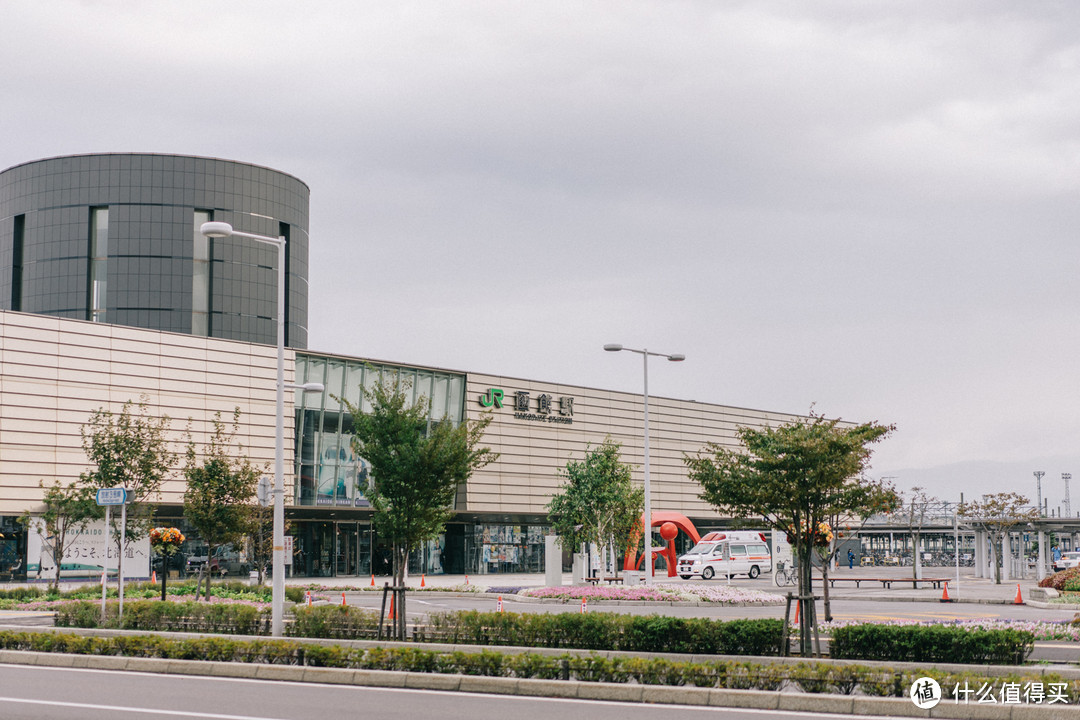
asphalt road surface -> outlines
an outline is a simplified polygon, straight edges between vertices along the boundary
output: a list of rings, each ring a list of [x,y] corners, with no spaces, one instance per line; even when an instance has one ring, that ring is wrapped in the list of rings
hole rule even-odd
[[[587,718],[591,720],[653,720],[660,715],[688,720],[779,720],[783,718],[811,718],[840,717],[858,720],[861,716],[670,706],[408,690],[392,690],[330,685],[148,674],[142,673],[0,665],[0,716],[6,720],[242,720],[344,720],[356,718],[388,720],[506,718],[518,720],[551,720],[555,718]]]

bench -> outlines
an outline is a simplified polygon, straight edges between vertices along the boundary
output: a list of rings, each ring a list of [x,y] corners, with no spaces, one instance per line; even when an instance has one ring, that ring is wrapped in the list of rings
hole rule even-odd
[[[623,576],[602,577],[594,576],[590,576],[585,578],[586,581],[594,585],[598,585],[601,580],[609,584],[622,584],[624,580]]]
[[[949,578],[923,578],[919,579],[909,578],[871,578],[839,577],[837,578],[829,577],[830,587],[835,587],[836,582],[854,582],[857,588],[860,587],[860,582],[866,582],[870,583],[881,582],[884,589],[891,589],[892,583],[898,583],[903,584],[909,582],[913,583],[913,589],[917,589],[919,583],[930,583],[934,589],[940,589],[942,585],[948,582]]]

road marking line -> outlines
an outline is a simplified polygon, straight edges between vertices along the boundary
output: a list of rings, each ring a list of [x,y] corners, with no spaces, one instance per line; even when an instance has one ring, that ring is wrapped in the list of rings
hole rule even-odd
[[[196,718],[205,718],[217,720],[285,720],[258,716],[252,716],[194,712],[190,711],[178,711],[162,709],[129,707],[83,703],[55,701],[6,697],[0,697],[0,702],[9,703],[18,703],[59,707],[147,714],[154,713],[161,715]]]

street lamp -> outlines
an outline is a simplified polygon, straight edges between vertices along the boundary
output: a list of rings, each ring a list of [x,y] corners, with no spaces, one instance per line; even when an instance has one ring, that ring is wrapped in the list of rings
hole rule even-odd
[[[1037,484],[1037,504],[1038,516],[1042,518],[1043,512],[1043,508],[1041,488],[1041,480],[1045,473],[1044,471],[1033,471]]]
[[[277,360],[275,438],[275,462],[273,495],[272,636],[282,636],[284,600],[284,576],[285,572],[284,541],[284,391],[286,387],[284,380],[285,296],[285,259],[286,241],[283,236],[276,238],[237,231],[227,222],[205,222],[199,229],[207,238],[242,237],[278,247],[277,319]],[[303,385],[290,387],[308,392],[320,392],[324,387],[316,382]]]
[[[650,355],[667,358],[669,361],[678,362],[685,360],[685,354],[668,354],[651,352],[646,349],[637,349],[627,348],[620,344],[604,344],[604,350],[609,352],[626,351],[641,354],[643,358],[644,378],[644,492],[644,550],[645,562],[648,569],[644,577],[646,584],[652,582],[654,574],[651,537],[652,527],[649,442],[648,361]]]

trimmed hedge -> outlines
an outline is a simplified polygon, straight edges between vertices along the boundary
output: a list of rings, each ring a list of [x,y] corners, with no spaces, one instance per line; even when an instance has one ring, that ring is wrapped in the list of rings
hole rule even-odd
[[[770,619],[718,621],[705,618],[679,618],[656,615],[635,616],[612,613],[574,613],[528,614],[466,611],[431,615],[429,627],[422,629],[422,640],[479,645],[490,645],[703,654],[779,656],[783,625],[782,619]]]
[[[374,638],[378,633],[378,614],[372,611],[360,609],[352,606],[324,605],[308,607],[299,605],[294,608],[293,622],[285,626],[286,635],[299,637],[316,638],[351,639]]]
[[[1034,634],[1028,631],[1012,629],[987,629],[971,630],[953,626],[936,625],[918,626],[898,626],[867,623],[836,628],[831,631],[830,654],[833,658],[906,662],[1021,665],[1034,649]]]
[[[240,640],[229,638],[199,638],[185,639],[162,636],[90,637],[50,632],[0,631],[0,649],[26,651],[180,659],[191,659],[286,665],[473,675],[493,677],[526,678],[763,690],[800,690],[804,692],[905,697],[916,677],[934,677],[946,691],[960,684],[977,688],[988,682],[1000,686],[1002,682],[1061,684],[1070,703],[1080,702],[1080,681],[1067,681],[1055,674],[1015,674],[994,676],[981,672],[947,673],[931,667],[900,671],[888,668],[818,662],[779,664],[730,661],[695,663],[656,658],[521,654],[503,654],[492,650],[437,652],[417,647],[395,648],[348,648],[337,645],[317,645],[285,640]]]
[[[416,642],[445,642],[455,644],[684,654],[779,656],[783,621],[771,619],[718,621],[704,618],[679,618],[656,615],[636,616],[607,613],[521,614],[462,611],[432,615],[429,625],[415,628]],[[869,623],[836,628],[831,631],[830,653],[836,659],[969,664],[1022,664],[1035,647],[1033,632],[1011,629],[973,630],[952,626],[894,626]],[[99,604],[82,600],[58,606],[55,623],[58,627],[117,628],[132,630],[179,631],[267,636],[270,629],[270,610],[238,603],[185,603],[150,601],[126,602],[123,621],[117,620],[117,602],[107,603],[107,619],[101,623]],[[350,606],[295,606],[291,623],[286,624],[287,636],[335,639],[368,639],[378,635],[378,616],[374,612]]]
[[[106,603],[106,618],[102,621],[100,603],[87,601],[70,602],[56,607],[55,625],[59,627],[102,628],[115,628],[133,630],[200,632],[252,635],[269,634],[271,610],[238,603],[164,602],[149,600],[125,601],[123,620],[118,618],[119,602],[111,601]]]

